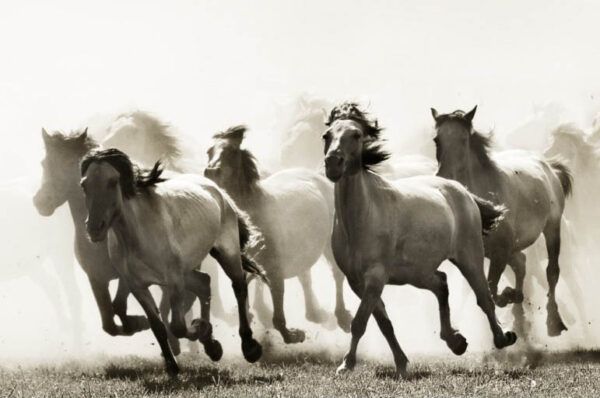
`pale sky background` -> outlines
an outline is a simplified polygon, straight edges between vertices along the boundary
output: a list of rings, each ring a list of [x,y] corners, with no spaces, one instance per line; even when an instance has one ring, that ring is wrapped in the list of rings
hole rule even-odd
[[[535,105],[558,102],[572,120],[587,128],[600,108],[600,1],[461,0],[457,1],[187,1],[39,1],[2,1],[0,7],[0,177],[38,172],[42,151],[40,128],[71,130],[124,111],[140,108],[153,112],[204,144],[212,133],[237,123],[247,123],[252,130],[249,144],[261,155],[278,151],[268,138],[281,105],[303,93],[335,100],[360,99],[382,123],[391,142],[408,143],[432,126],[430,106],[444,112],[479,104],[476,126],[506,133],[530,120]],[[89,289],[79,270],[87,318],[96,337],[91,347],[110,347],[116,340],[102,334]],[[36,334],[31,328],[16,326],[33,341],[0,339],[0,347],[35,347]],[[52,317],[50,309],[2,306],[14,316]],[[2,297],[11,304],[22,287],[4,284]],[[436,307],[432,298],[427,300],[437,328]],[[438,347],[445,347],[430,329],[428,333]],[[413,317],[423,310],[413,307]],[[154,339],[146,332],[146,344]],[[149,351],[158,356],[156,346]],[[415,334],[415,342],[424,336]]]

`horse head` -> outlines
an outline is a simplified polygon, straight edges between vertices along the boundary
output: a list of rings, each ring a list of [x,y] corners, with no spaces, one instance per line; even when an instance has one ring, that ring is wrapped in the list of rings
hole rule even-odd
[[[44,216],[51,216],[55,210],[67,201],[71,194],[78,192],[78,169],[79,162],[85,153],[96,144],[87,136],[87,128],[81,132],[77,132],[67,135],[60,132],[54,132],[50,134],[42,127],[42,134],[46,155],[41,163],[43,170],[41,185],[34,197],[33,201],[39,213]]]
[[[356,103],[347,102],[333,108],[326,123],[328,128],[323,135],[324,144],[326,176],[333,182],[338,182],[343,176],[350,176],[379,163],[390,157],[381,148],[379,137],[381,131],[376,120],[367,120],[366,113],[361,110]]]

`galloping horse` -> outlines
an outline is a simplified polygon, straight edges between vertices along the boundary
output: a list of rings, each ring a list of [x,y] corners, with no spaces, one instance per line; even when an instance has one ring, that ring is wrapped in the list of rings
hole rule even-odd
[[[559,314],[555,298],[555,290],[559,275],[559,263],[561,218],[565,204],[565,198],[572,190],[572,177],[567,167],[559,161],[546,161],[528,152],[520,151],[509,151],[490,154],[491,139],[474,130],[472,122],[476,111],[476,107],[467,113],[459,110],[449,114],[440,114],[432,108],[432,114],[436,124],[436,155],[439,166],[437,175],[459,181],[475,194],[499,204],[504,204],[508,210],[498,229],[484,238],[486,257],[490,258],[488,281],[493,296],[497,304],[502,307],[510,303],[522,304],[526,259],[523,250],[534,243],[543,232],[549,258],[547,273],[549,288],[547,310],[547,328],[549,336],[558,336],[566,328]],[[499,280],[508,262],[517,277],[515,289],[508,287],[501,294],[497,294]],[[517,317],[517,323],[523,322]]]
[[[327,180],[316,172],[304,169],[292,169],[281,171],[261,180],[254,157],[248,150],[240,148],[246,130],[245,126],[237,126],[214,136],[214,145],[208,150],[209,162],[205,174],[228,192],[240,207],[249,214],[250,218],[264,236],[265,247],[255,258],[265,269],[270,280],[270,287],[273,303],[273,325],[281,334],[286,343],[296,343],[304,341],[305,333],[301,330],[287,328],[283,308],[285,279],[298,277],[303,287],[306,307],[306,317],[310,322],[325,323],[329,317],[319,306],[312,290],[311,268],[321,255],[325,256],[332,269],[336,287],[336,303],[335,314],[339,325],[345,332],[349,330],[351,316],[345,308],[343,296],[343,275],[335,264],[331,251],[329,239],[333,220],[333,188]],[[262,322],[266,323],[266,306],[259,301],[255,307]]]
[[[46,157],[42,162],[43,172],[42,183],[34,198],[34,204],[42,216],[51,216],[58,207],[68,202],[75,229],[75,257],[87,275],[101,316],[103,330],[112,336],[121,335],[130,335],[149,328],[148,320],[142,316],[127,316],[127,298],[129,294],[128,288],[124,284],[119,283],[117,294],[112,303],[109,290],[109,282],[118,276],[110,262],[106,243],[91,243],[86,234],[85,227],[86,210],[83,192],[79,186],[79,163],[86,153],[98,146],[87,134],[87,130],[69,135],[58,132],[51,134],[42,129],[42,135],[46,150]],[[122,326],[117,325],[114,320],[115,315],[119,316]]]
[[[467,349],[467,340],[451,326],[446,275],[436,270],[446,258],[456,265],[474,290],[479,305],[487,316],[497,349],[516,343],[516,335],[512,332],[503,332],[496,319],[495,307],[486,282],[483,268],[484,254],[482,234],[491,231],[503,215],[503,209],[470,193],[461,184],[434,176],[412,177],[390,182],[370,169],[388,158],[388,154],[382,150],[378,122],[369,120],[355,103],[344,103],[332,109],[327,124],[328,128],[323,136],[325,143],[325,165],[327,177],[335,183],[335,219],[332,238],[333,251],[338,264],[346,276],[351,288],[362,299],[351,326],[352,338],[349,350],[337,372],[352,370],[355,364],[357,344],[365,331],[369,317],[373,314],[393,353],[398,375],[406,376],[407,359],[396,339],[381,296],[384,286],[408,284],[432,291],[438,299],[441,325],[441,337],[455,354],[460,355]]]
[[[198,160],[197,156],[190,156],[186,159],[186,148],[184,144],[171,126],[150,113],[138,110],[133,112],[121,114],[108,127],[106,136],[102,139],[102,146],[106,148],[116,148],[128,154],[132,159],[146,168],[151,168],[158,158],[167,170],[184,173],[201,173],[204,167]],[[213,315],[232,325],[238,320],[236,315],[225,311],[219,292],[219,278],[218,265],[211,256],[206,261],[202,268],[211,278],[211,311]],[[168,317],[168,300],[161,299],[160,305],[161,315],[164,318]]]
[[[210,320],[210,279],[207,274],[197,271],[202,260],[210,253],[220,264],[231,280],[237,301],[243,354],[249,362],[255,362],[262,355],[262,347],[253,338],[247,315],[246,301],[247,297],[246,272],[264,276],[259,266],[245,255],[246,248],[258,237],[246,215],[239,210],[231,199],[211,181],[196,175],[180,175],[167,179],[162,179],[159,161],[150,172],[141,172],[122,151],[114,149],[88,153],[81,163],[81,185],[85,193],[85,204],[89,215],[86,221],[87,234],[93,242],[107,241],[110,259],[122,282],[125,282],[146,313],[153,332],[158,341],[165,359],[167,372],[177,374],[179,369],[168,343],[167,332],[148,288],[152,284],[166,286],[170,294],[172,317],[170,328],[177,338],[199,339],[203,343],[206,353],[214,360],[219,360],[223,353],[220,343],[213,338]],[[183,295],[185,290],[195,293],[201,303],[201,319],[195,319],[189,327],[183,318],[187,309]]]

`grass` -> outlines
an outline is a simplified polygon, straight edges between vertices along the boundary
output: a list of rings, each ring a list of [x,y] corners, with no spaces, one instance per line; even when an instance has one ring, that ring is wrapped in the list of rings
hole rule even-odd
[[[531,352],[526,355],[514,352],[489,355],[468,354],[463,357],[422,357],[413,359],[409,368],[410,376],[408,380],[395,380],[391,364],[361,360],[351,375],[334,376],[339,359],[324,351],[296,352],[290,353],[275,350],[254,365],[236,359],[213,364],[203,355],[184,354],[179,359],[182,371],[177,379],[171,379],[164,373],[161,358],[147,359],[136,357],[103,358],[15,368],[0,368],[0,397],[247,397],[294,397],[298,396],[391,397],[486,397],[587,397],[600,395],[600,351]]]

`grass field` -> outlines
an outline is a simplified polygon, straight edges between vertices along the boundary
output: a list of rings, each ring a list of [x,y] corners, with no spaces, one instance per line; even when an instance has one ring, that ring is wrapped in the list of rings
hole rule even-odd
[[[284,397],[305,396],[309,397],[332,396],[357,397],[369,396],[446,397],[490,396],[509,397],[587,397],[600,395],[600,351],[582,351],[556,352],[535,352],[528,354],[526,362],[522,355],[514,353],[489,355],[467,354],[463,357],[413,357],[409,367],[410,376],[408,380],[393,379],[393,367],[388,362],[361,361],[351,375],[334,376],[339,357],[323,352],[270,353],[257,364],[251,365],[241,360],[229,360],[214,365],[202,355],[185,354],[178,359],[183,370],[177,379],[170,379],[164,372],[160,358],[148,359],[137,357],[104,358],[22,367],[0,368],[0,397],[185,397],[189,396],[224,397]]]

